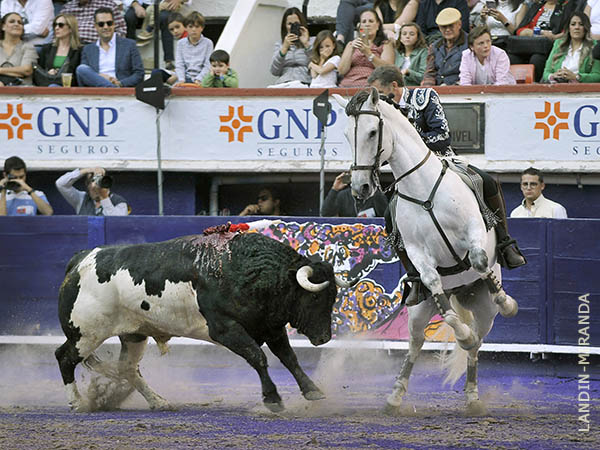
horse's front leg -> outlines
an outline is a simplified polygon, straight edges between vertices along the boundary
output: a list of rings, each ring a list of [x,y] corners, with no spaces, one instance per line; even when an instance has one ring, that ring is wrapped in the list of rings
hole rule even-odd
[[[447,324],[453,329],[457,343],[465,350],[470,350],[477,344],[478,339],[469,326],[462,321],[459,317],[452,309],[449,300],[443,290],[442,285],[441,277],[432,263],[426,260],[424,255],[413,258],[413,262],[419,271],[423,284],[431,291],[434,303]]]
[[[400,372],[395,381],[392,392],[387,398],[386,412],[394,414],[398,412],[402,403],[403,397],[407,390],[409,379],[414,365],[419,355],[425,340],[425,329],[431,318],[436,312],[436,308],[432,301],[428,300],[408,309],[409,321],[408,320],[409,336],[409,349]]]
[[[468,352],[466,381],[465,385],[465,389],[467,412],[470,415],[482,415],[486,413],[485,405],[480,401],[478,393],[478,378],[477,374],[478,364],[478,356],[479,346],[476,347]]]

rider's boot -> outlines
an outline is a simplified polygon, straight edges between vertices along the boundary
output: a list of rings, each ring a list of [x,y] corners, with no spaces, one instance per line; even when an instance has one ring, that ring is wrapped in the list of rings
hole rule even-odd
[[[395,248],[396,252],[407,273],[407,277],[404,284],[403,291],[403,297],[402,301],[408,306],[414,306],[420,303],[428,297],[430,296],[430,292],[423,284],[420,279],[420,275],[410,260],[405,250],[403,249]],[[411,287],[405,282],[411,282],[412,286]]]
[[[519,249],[515,240],[510,237],[508,230],[506,212],[504,200],[501,188],[498,182],[498,190],[496,194],[485,198],[487,206],[498,216],[500,220],[495,229],[497,240],[497,251],[500,264],[504,267],[511,269],[527,264],[526,259]]]

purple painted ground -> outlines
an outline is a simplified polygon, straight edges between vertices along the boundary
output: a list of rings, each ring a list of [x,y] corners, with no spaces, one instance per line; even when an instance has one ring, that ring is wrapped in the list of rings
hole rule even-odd
[[[577,431],[585,424],[578,420],[577,379],[580,369],[574,356],[534,361],[523,355],[497,355],[483,354],[479,372],[481,397],[489,411],[482,417],[465,416],[461,381],[453,388],[441,386],[442,375],[434,358],[428,353],[416,364],[402,416],[387,416],[382,409],[404,354],[372,351],[306,350],[298,352],[301,363],[327,395],[327,400],[309,402],[303,399],[290,374],[272,359],[270,372],[285,402],[286,410],[281,414],[271,414],[261,404],[258,377],[242,360],[224,350],[211,347],[177,347],[160,359],[155,347],[150,347],[140,367],[150,385],[176,407],[175,411],[158,412],[149,410],[144,400],[136,393],[116,412],[76,413],[69,411],[51,347],[0,346],[0,363],[3,368],[0,384],[0,449],[41,448],[76,449],[250,448],[255,449],[288,448],[440,448],[490,449],[511,448],[544,449],[600,449],[600,376],[596,359],[590,389],[590,432]],[[82,391],[90,377],[89,372],[80,369],[78,381]],[[113,346],[103,352],[103,358],[115,358]]]

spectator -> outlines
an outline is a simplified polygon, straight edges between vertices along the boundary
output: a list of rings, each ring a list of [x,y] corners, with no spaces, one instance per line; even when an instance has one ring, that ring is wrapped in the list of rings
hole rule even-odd
[[[153,36],[154,22],[154,5],[152,1],[145,2],[142,0],[124,0],[125,18],[127,33],[126,37],[136,41],[136,28],[143,28],[137,38],[144,44],[150,42]],[[165,66],[166,70],[174,70],[174,59],[173,36],[168,29],[169,25],[169,17],[173,12],[184,14],[188,14],[191,0],[162,0],[159,4],[159,23]]]
[[[509,85],[516,84],[514,77],[510,71],[510,62],[508,56],[504,50],[492,45],[492,41],[490,32],[486,25],[475,27],[468,36],[469,48],[463,51],[460,67],[460,85]]]
[[[177,44],[175,69],[178,80],[178,85],[185,83],[193,83],[201,87],[203,78],[210,72],[210,56],[213,51],[213,42],[202,35],[205,24],[205,18],[198,11],[194,11],[184,18],[184,21],[188,35],[186,39],[180,39]]]
[[[83,44],[96,43],[99,37],[95,23],[95,11],[100,8],[108,8],[112,10],[112,14],[114,18],[115,33],[121,37],[126,37],[126,26],[121,8],[116,4],[114,0],[70,0],[65,5],[61,12],[64,14],[72,14],[77,20],[80,39]]]
[[[171,13],[168,20],[168,31],[172,34],[174,39],[178,41],[188,36],[184,23],[185,20],[182,14],[178,13]],[[164,82],[173,85],[177,80],[177,76],[174,70],[160,69],[153,69],[152,74],[153,76],[156,71],[160,73]],[[143,46],[138,41],[137,46],[139,47]],[[144,42],[150,42],[149,40]]]
[[[338,68],[340,60],[338,49],[333,34],[328,30],[322,30],[317,35],[313,47],[311,61],[308,66],[310,70],[313,79],[310,85],[311,88],[330,88],[337,87]]]
[[[81,62],[76,71],[79,86],[106,87],[133,87],[142,81],[144,76],[144,70],[141,58],[134,41],[124,38],[115,35],[115,23],[111,8],[99,8],[95,14],[95,26],[100,37],[96,43],[86,45],[83,49]]]
[[[238,75],[229,65],[229,54],[223,50],[215,50],[209,58],[211,66],[209,74],[206,75],[202,81],[202,87],[223,87],[238,88]]]
[[[541,81],[546,60],[552,48],[553,41],[563,36],[563,32],[568,23],[568,19],[576,5],[576,0],[543,0],[539,3],[532,3],[526,11],[522,20],[517,26],[516,35],[525,39],[512,38],[507,49],[511,64],[533,64],[535,68],[535,81]],[[538,27],[540,35],[532,39],[526,39],[534,36],[535,27]]]
[[[383,217],[388,204],[386,196],[379,190],[371,197],[363,201],[353,196],[350,186],[350,173],[345,172],[338,175],[335,179],[331,189],[325,198],[322,206],[321,215],[327,217],[332,217],[336,216],[343,217]]]
[[[270,215],[281,216],[286,214],[282,210],[281,201],[281,197],[277,189],[273,187],[264,187],[259,192],[256,204],[250,204],[246,206],[239,215],[241,216],[256,215]]]
[[[346,44],[354,39],[355,30],[355,26],[359,19],[361,13],[366,10],[374,8],[373,0],[340,0],[337,10],[336,17],[336,30],[335,32],[336,40],[342,44]]]
[[[3,177],[0,181],[0,216],[32,216],[37,214],[38,212],[43,215],[52,215],[53,211],[43,191],[35,190],[26,182],[27,174],[25,162],[16,156],[5,159]]]
[[[306,19],[302,13],[298,8],[293,7],[285,10],[281,23],[281,42],[276,42],[270,69],[271,74],[278,77],[275,84],[269,87],[305,87],[309,85],[312,80],[308,69],[308,65],[310,61],[311,45]]]
[[[545,188],[545,186],[542,172],[537,169],[531,167],[522,172],[520,185],[524,198],[521,204],[511,212],[510,217],[521,218],[526,217],[567,218],[567,213],[565,208],[560,204],[545,198],[542,193]]]
[[[74,209],[77,215],[98,216],[123,216],[128,214],[128,206],[126,200],[119,195],[111,192],[112,184],[112,178],[106,175],[105,168],[92,168],[76,169],[63,175],[56,180],[56,186],[61,194],[65,199]],[[80,191],[74,187],[74,183],[83,177],[85,177],[86,192]]]
[[[77,22],[75,17],[71,15],[66,15],[61,13],[55,17],[53,24],[54,36],[53,43],[42,46],[39,58],[39,67],[45,70],[49,76],[54,77],[54,79],[49,78],[38,80],[34,74],[34,81],[37,86],[62,86],[62,79],[58,76],[59,72],[64,73],[74,74],[80,62],[81,54],[81,44],[79,38]],[[72,85],[76,85],[76,80],[72,80]]]
[[[546,62],[543,77],[543,81],[552,83],[569,82],[595,83],[600,81],[600,61],[593,59],[591,53],[594,43],[590,36],[591,24],[587,15],[579,11],[575,11],[571,16],[565,36],[555,41],[551,52]]]
[[[0,3],[0,17],[12,12],[18,13],[24,21],[24,32],[22,38],[23,41],[36,45],[49,42],[51,38],[51,26],[54,15],[54,8],[51,0],[2,0]]]
[[[368,80],[369,84],[374,87],[385,96],[391,97],[399,106],[402,112],[409,118],[424,142],[430,149],[439,156],[456,156],[451,146],[451,137],[448,122],[438,94],[432,88],[421,88],[409,89],[404,87],[404,79],[398,67],[394,66],[385,66],[375,69]]]
[[[588,0],[586,5],[584,9],[585,14],[590,18],[591,26],[591,39],[596,40],[600,40],[600,0]]]
[[[38,55],[32,44],[23,42],[21,38],[23,34],[23,18],[17,13],[8,13],[1,18],[0,23],[0,86],[31,85],[32,81],[31,77],[33,70],[33,64],[37,61]]]
[[[424,36],[417,24],[413,22],[408,22],[400,27],[400,36],[396,43],[396,53],[395,64],[400,70],[403,76],[405,84],[409,86],[418,86],[422,82],[426,66],[428,50]]]
[[[415,21],[420,27],[426,38],[428,44],[435,42],[441,37],[439,26],[438,17],[443,10],[451,8],[459,12],[460,16],[457,20],[461,22],[462,30],[467,34],[469,30],[469,9],[466,0],[442,0],[438,2],[437,0],[420,0],[417,15]]]
[[[422,86],[445,85],[453,85],[458,84],[459,80],[460,66],[462,56],[462,52],[468,48],[467,35],[461,28],[461,12],[454,8],[446,8],[441,11],[436,18],[442,37],[430,45],[427,58],[427,65],[422,84]]]
[[[379,16],[383,24],[384,34],[391,40],[396,41],[399,37],[399,32],[402,25],[415,20],[417,13],[419,4],[419,0],[376,0],[373,7]]]
[[[521,20],[527,9],[523,0],[509,0],[485,1],[481,0],[471,9],[471,16],[475,15],[477,17],[474,22],[474,26],[485,25],[489,28],[493,45],[506,51],[509,36],[514,34],[518,20]],[[495,6],[491,7],[492,3]]]
[[[363,87],[367,85],[367,79],[376,67],[393,64],[395,56],[392,42],[387,40],[383,32],[381,20],[374,10],[370,9],[362,12],[360,16],[360,36],[347,44],[342,55],[338,69],[340,74],[344,76],[339,87]]]

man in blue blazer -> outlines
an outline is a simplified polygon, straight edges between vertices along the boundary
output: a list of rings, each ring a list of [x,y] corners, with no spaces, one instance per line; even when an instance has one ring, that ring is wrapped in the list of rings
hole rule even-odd
[[[113,12],[110,8],[103,7],[97,9],[94,14],[95,27],[99,37],[99,41],[84,46],[81,59],[81,63],[76,70],[77,79],[80,86],[103,87],[132,87],[143,81],[144,73],[143,63],[135,42],[115,35],[115,26]]]

